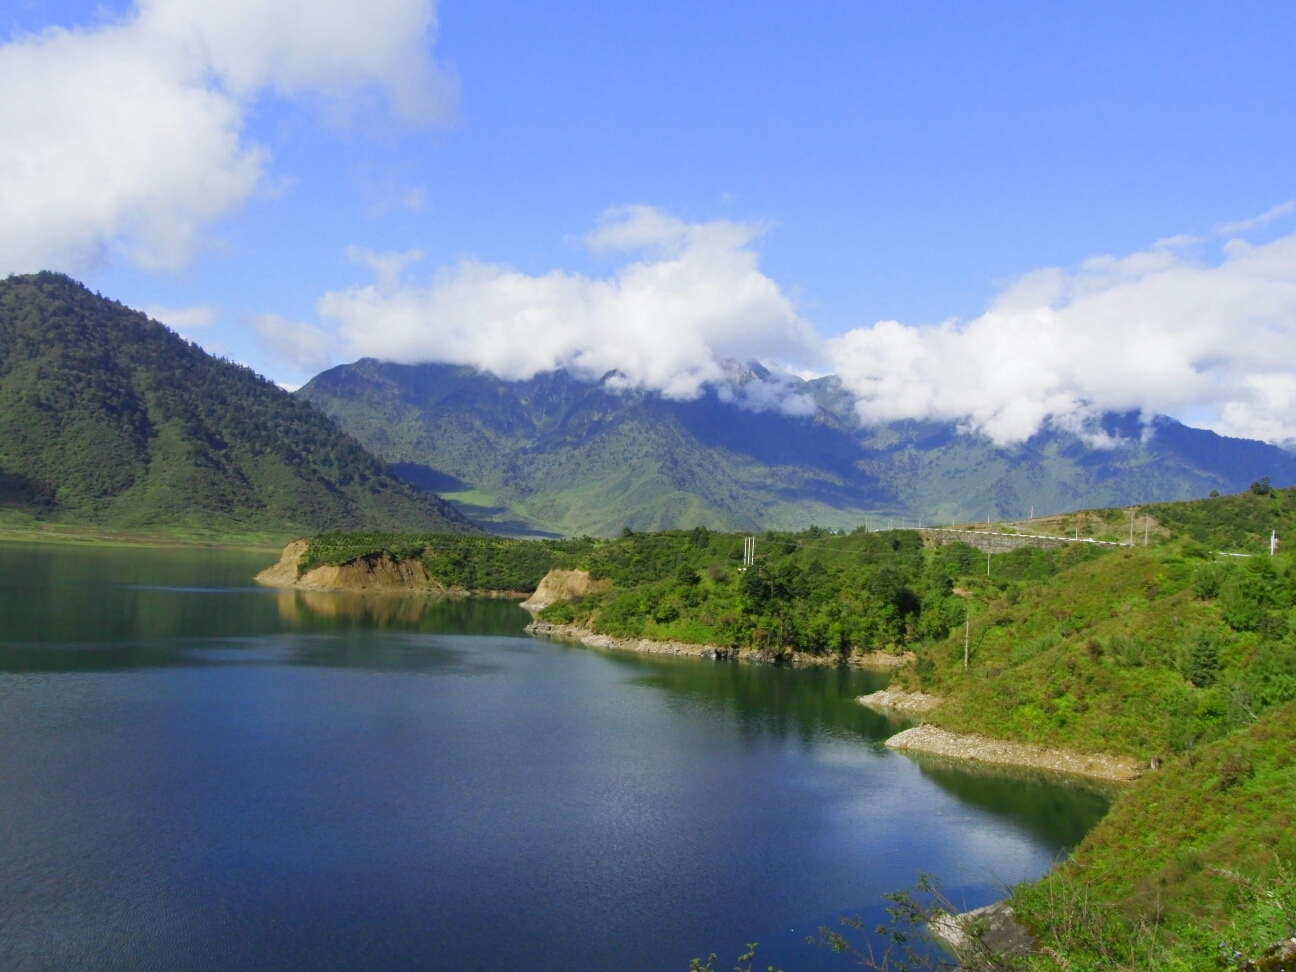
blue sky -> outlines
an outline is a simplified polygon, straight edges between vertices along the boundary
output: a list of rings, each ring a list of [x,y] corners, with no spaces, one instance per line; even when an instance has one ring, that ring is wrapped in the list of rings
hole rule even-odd
[[[449,324],[431,279],[470,258],[538,280],[558,269],[595,281],[615,278],[630,261],[669,260],[680,245],[654,237],[650,250],[589,247],[587,238],[611,208],[640,205],[691,227],[726,221],[753,229],[739,244],[790,306],[756,311],[755,331],[810,329],[784,342],[755,341],[791,367],[837,371],[853,360],[864,417],[975,414],[978,400],[901,402],[879,369],[905,370],[893,342],[880,349],[871,330],[849,346],[807,348],[888,320],[900,322],[940,367],[942,322],[957,321],[958,335],[1042,269],[1063,268],[1064,283],[1039,305],[1074,311],[1075,291],[1093,287],[1085,260],[1167,252],[1156,241],[1188,235],[1168,271],[1207,274],[1227,262],[1230,238],[1261,248],[1280,245],[1296,228],[1292,212],[1232,233],[1217,228],[1269,212],[1295,197],[1296,7],[1281,4],[787,3],[642,4],[443,2],[422,49],[457,86],[457,99],[416,123],[382,108],[395,81],[377,76],[341,113],[326,81],[253,81],[237,93],[241,145],[260,147],[263,166],[253,186],[206,218],[182,256],[163,261],[135,259],[116,223],[100,230],[97,252],[53,261],[105,293],[142,308],[210,308],[211,323],[188,330],[193,338],[284,382],[299,383],[313,371],[312,356],[287,354],[252,323],[265,315],[318,330],[333,362],[383,344],[354,339],[359,327],[380,331],[399,287],[414,287],[430,335],[390,347],[399,361],[428,357],[450,327],[463,357],[490,367],[497,359],[465,344],[464,333],[485,325],[475,309]],[[1228,430],[1286,442],[1296,430],[1284,372],[1258,375],[1254,361],[1213,373],[1214,344],[1170,345],[1201,388],[1232,384],[1238,392],[1138,393],[1148,375],[1130,374],[1125,389],[1104,390],[1100,377],[1066,376],[1036,393],[1014,431],[1061,412],[1083,424],[1089,405],[1168,411]],[[16,0],[7,13],[8,49],[56,25],[87,34],[143,16],[134,5]],[[365,287],[375,278],[351,248],[424,253],[388,285],[383,298],[322,318],[320,298]],[[1015,402],[1001,401],[973,426],[995,435]],[[616,321],[597,315],[572,341],[589,343]],[[1079,311],[1056,327],[1109,333]],[[1256,327],[1286,329],[1292,308],[1285,303]],[[389,9],[427,8],[426,0],[388,0]],[[712,373],[687,361],[679,367],[703,381]],[[1285,293],[1292,281],[1282,271],[1271,289]],[[32,269],[11,253],[7,270]],[[550,295],[549,314],[567,313]],[[554,361],[573,360],[565,343]],[[1247,307],[1273,304],[1271,292]]]

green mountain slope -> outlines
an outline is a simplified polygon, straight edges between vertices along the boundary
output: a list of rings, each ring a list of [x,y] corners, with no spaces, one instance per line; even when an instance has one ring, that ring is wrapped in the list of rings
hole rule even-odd
[[[314,409],[244,367],[215,358],[144,315],[96,295],[65,276],[43,273],[0,280],[0,508],[62,523],[92,523],[124,529],[168,529],[197,534],[276,538],[333,528],[461,531],[474,529],[446,503],[395,478],[388,467]]]
[[[815,415],[799,418],[746,410],[710,394],[694,402],[673,402],[652,394],[614,392],[602,383],[579,382],[563,372],[541,374],[526,382],[507,382],[471,368],[445,365],[397,365],[366,359],[319,374],[299,392],[411,481],[442,493],[471,515],[519,528],[570,534],[614,535],[623,527],[652,530],[705,526],[726,530],[848,528],[866,520],[875,526],[902,518],[938,521],[1016,518],[1057,511],[1202,497],[1212,490],[1235,492],[1266,475],[1278,483],[1296,482],[1296,457],[1274,446],[1220,436],[1161,418],[1148,439],[1136,415],[1108,416],[1103,430],[1122,441],[1117,448],[1099,449],[1068,433],[1047,429],[1019,447],[1001,448],[947,424],[910,422],[869,429],[855,425],[848,398],[831,376],[800,385],[819,405]]]

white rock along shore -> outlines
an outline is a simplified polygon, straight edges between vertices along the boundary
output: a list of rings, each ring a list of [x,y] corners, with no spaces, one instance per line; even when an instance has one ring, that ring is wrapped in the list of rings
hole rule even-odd
[[[597,633],[580,626],[535,620],[525,628],[531,634],[556,640],[574,642],[594,648],[717,659],[726,659],[754,663],[781,663],[801,667],[835,667],[839,665],[877,670],[892,670],[913,660],[911,653],[899,656],[881,652],[849,656],[845,659],[835,655],[824,656],[795,652],[779,652],[768,650],[619,637]]]
[[[886,746],[896,750],[930,754],[994,764],[1034,768],[1104,780],[1128,782],[1138,778],[1147,767],[1133,757],[1083,753],[988,738],[980,735],[955,733],[929,724],[923,724],[898,733],[887,740]]]

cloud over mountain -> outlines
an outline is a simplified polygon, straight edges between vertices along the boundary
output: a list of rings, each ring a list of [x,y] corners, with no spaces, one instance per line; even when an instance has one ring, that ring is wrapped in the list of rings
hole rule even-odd
[[[124,19],[78,29],[53,28],[0,45],[0,223],[0,274],[50,267],[73,270],[94,266],[115,252],[147,267],[174,268],[184,263],[209,223],[232,212],[249,197],[267,170],[269,151],[244,137],[245,116],[257,98],[267,93],[320,105],[336,120],[377,99],[402,121],[421,122],[446,114],[453,99],[454,82],[431,61],[427,50],[437,25],[432,0],[152,0],[140,0]]]
[[[1026,274],[1003,291],[984,314],[970,321],[918,326],[885,320],[829,339],[820,338],[776,282],[761,272],[752,243],[760,229],[726,221],[690,224],[645,206],[609,212],[585,242],[594,249],[636,255],[604,280],[556,270],[538,277],[470,260],[440,271],[425,285],[401,283],[399,253],[374,285],[327,293],[318,304],[321,315],[337,322],[342,343],[353,353],[404,363],[432,361],[472,364],[511,380],[562,367],[585,379],[617,370],[624,384],[689,399],[711,384],[755,407],[803,411],[807,404],[776,378],[763,383],[735,379],[732,362],[758,360],[778,369],[816,368],[838,373],[865,423],[902,419],[952,420],[1003,445],[1026,439],[1048,422],[1083,433],[1097,416],[1112,410],[1186,416],[1223,433],[1275,442],[1296,440],[1296,235],[1263,243],[1177,238],[1128,256],[1091,258],[1076,269],[1045,269]],[[1258,219],[1220,228],[1227,233],[1249,230],[1291,211],[1282,205]]]
[[[1181,415],[1190,410],[1215,415],[1206,422],[1221,433],[1281,442],[1296,438],[1296,235],[1257,246],[1236,239],[1226,242],[1219,263],[1202,262],[1180,246],[1163,246],[1122,258],[1096,257],[1073,271],[1050,269],[1028,274],[1006,289],[986,312],[971,322],[918,327],[888,321],[851,331],[831,343],[830,356],[847,389],[858,396],[857,412],[866,421],[908,418],[955,419],[1001,443],[1023,440],[1049,419],[1076,430],[1098,413],[1115,410]]]
[[[726,383],[734,360],[758,359],[775,363],[803,361],[818,356],[818,339],[774,281],[760,272],[752,243],[760,228],[726,221],[690,224],[643,206],[610,211],[585,241],[594,250],[639,255],[602,280],[557,270],[535,277],[498,266],[471,261],[438,272],[427,285],[400,283],[389,277],[369,286],[328,293],[318,302],[321,316],[337,321],[341,339],[354,354],[407,363],[434,361],[477,365],[505,379],[526,379],[541,371],[565,369],[582,378],[597,378],[616,370],[622,385],[655,390],[674,398],[694,398],[705,384]]]

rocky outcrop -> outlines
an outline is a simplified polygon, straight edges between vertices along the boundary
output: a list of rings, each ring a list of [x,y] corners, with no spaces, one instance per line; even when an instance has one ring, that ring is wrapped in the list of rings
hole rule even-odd
[[[1006,900],[963,913],[942,915],[931,921],[928,926],[933,936],[947,947],[965,964],[975,957],[1020,957],[1030,953],[1034,943],[1029,931],[1017,920],[1011,907]]]
[[[871,694],[858,697],[857,702],[868,707],[891,710],[912,714],[921,715],[929,713],[945,701],[944,698],[919,692],[907,692],[900,690],[885,689]]]
[[[375,553],[355,558],[343,564],[317,566],[302,574],[301,567],[309,547],[309,539],[291,541],[284,549],[277,563],[256,575],[255,581],[266,586],[311,591],[426,595],[473,596],[512,599],[527,598],[527,591],[471,590],[458,587],[448,587],[430,574],[421,559],[411,558],[398,560],[385,553]]]
[[[1092,778],[1124,782],[1137,779],[1147,766],[1131,757],[1081,753],[1029,744],[992,739],[974,734],[959,734],[927,724],[923,724],[903,731],[889,738],[886,743],[887,748],[1002,765],[1026,767]]]
[[[308,540],[296,540],[286,546],[278,563],[256,575],[255,581],[266,586],[314,591],[332,591],[443,594],[447,593],[447,588],[430,575],[419,559],[396,560],[386,554],[372,554],[338,565],[322,565],[299,575],[301,562],[308,549]]]
[[[294,587],[305,590],[364,592],[446,594],[448,589],[429,574],[421,560],[413,559],[397,560],[386,554],[375,554],[358,558],[339,565],[325,565],[314,568],[301,575]]]
[[[580,569],[564,569],[556,568],[549,571],[542,579],[536,590],[521,606],[532,611],[538,611],[552,604],[574,599],[590,593],[609,589],[612,583],[605,579],[593,580],[587,571]]]
[[[595,648],[661,654],[768,664],[782,664],[798,667],[837,667],[842,666],[886,670],[896,667],[891,660],[900,657],[900,664],[905,664],[904,657],[874,653],[845,656],[823,655],[765,649],[745,648],[621,637],[597,633],[586,627],[535,620],[525,628],[531,634],[556,640],[573,642]],[[879,664],[879,655],[887,660]]]
[[[256,582],[266,586],[283,588],[297,586],[299,566],[309,547],[309,539],[297,539],[287,544],[283,550],[279,561],[273,566],[258,573],[255,578]]]

